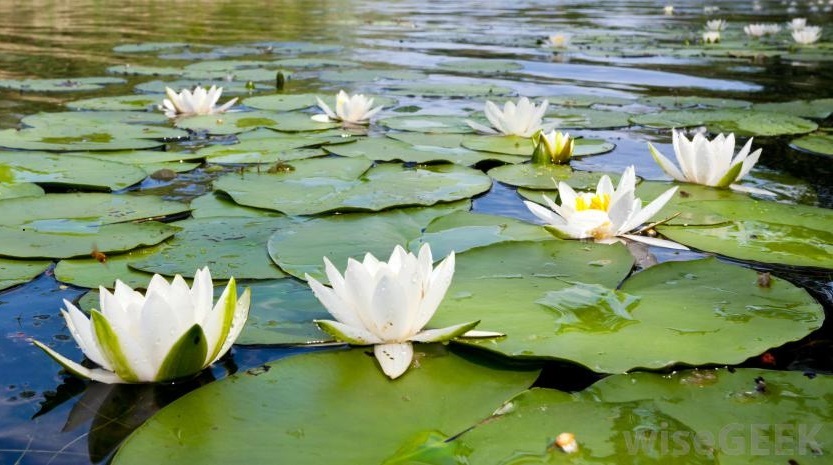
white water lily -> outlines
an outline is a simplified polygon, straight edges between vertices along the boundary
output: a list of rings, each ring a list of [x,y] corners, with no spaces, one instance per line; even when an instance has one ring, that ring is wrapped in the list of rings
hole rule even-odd
[[[643,208],[641,199],[635,197],[635,188],[636,180],[634,167],[630,166],[624,172],[615,190],[609,177],[605,174],[598,183],[595,193],[577,193],[566,183],[560,181],[558,188],[561,204],[557,204],[547,196],[542,196],[550,209],[529,201],[524,202],[531,212],[546,223],[546,228],[556,236],[567,239],[593,239],[597,242],[606,243],[616,242],[622,237],[652,245],[678,249],[688,248],[671,241],[638,235],[630,234],[654,216],[676,192],[677,187],[670,188],[656,199]]]
[[[494,102],[486,101],[484,113],[493,127],[489,127],[466,119],[467,124],[476,131],[488,134],[494,134],[513,135],[528,138],[542,129],[543,116],[548,108],[549,102],[545,99],[538,106],[525,97],[521,97],[516,105],[513,101],[506,101],[502,112]]]
[[[168,98],[164,99],[160,109],[162,109],[167,117],[172,118],[183,116],[206,115],[223,113],[237,101],[237,97],[232,99],[221,106],[217,107],[216,104],[222,94],[222,87],[211,86],[208,90],[202,87],[197,87],[192,91],[185,89],[178,93],[167,86],[165,90]]]
[[[316,97],[319,108],[325,113],[312,116],[312,119],[319,122],[341,122],[346,124],[359,125],[366,125],[370,123],[370,118],[379,112],[384,107],[380,106],[373,108],[373,98],[368,98],[362,94],[357,94],[350,96],[344,91],[340,90],[336,97],[336,106],[334,111],[324,102],[320,98]]]
[[[435,312],[449,287],[454,271],[455,257],[453,252],[434,269],[430,247],[426,244],[421,247],[418,258],[397,245],[387,262],[380,261],[368,252],[361,263],[351,258],[343,276],[326,257],[324,258],[326,274],[332,287],[327,287],[307,274],[306,278],[315,296],[336,320],[315,320],[319,327],[339,340],[356,345],[374,345],[374,353],[385,374],[391,378],[398,378],[410,366],[413,356],[412,342],[435,342],[446,341],[465,333],[477,325],[478,321],[461,324],[441,329],[422,330]]]
[[[750,138],[737,155],[734,155],[735,145],[735,137],[732,132],[727,136],[720,134],[710,141],[701,134],[695,134],[691,140],[687,139],[681,131],[673,131],[673,145],[679,168],[649,143],[649,148],[654,159],[667,174],[679,181],[723,188],[729,187],[748,173],[758,160],[762,149],[750,153],[752,138]]]
[[[716,32],[722,31],[726,28],[727,24],[724,19],[713,19],[715,20],[710,20],[706,22],[706,30],[709,31],[718,31]]]
[[[674,6],[672,5],[665,5],[663,8],[664,14],[668,16],[670,16],[674,14]]]
[[[573,153],[575,140],[570,137],[568,133],[563,133],[552,130],[548,135],[541,130],[533,135],[534,149],[532,157],[532,162],[542,164],[564,164],[568,163]]]
[[[822,28],[818,26],[807,26],[801,29],[793,30],[791,34],[795,42],[802,45],[807,45],[812,44],[818,41],[821,36]]]
[[[772,35],[776,34],[781,31],[781,26],[777,24],[751,24],[744,26],[743,31],[744,29],[745,34],[751,37],[761,37],[765,35]]]
[[[787,27],[792,31],[804,29],[807,25],[807,21],[806,18],[793,18],[788,24],[787,22]]]
[[[70,302],[64,299],[65,309],[61,310],[71,334],[87,358],[101,367],[90,369],[63,356],[38,341],[33,342],[73,375],[105,383],[134,383],[167,381],[195,374],[216,361],[228,351],[242,330],[248,315],[250,303],[250,292],[247,288],[238,300],[234,278],[229,282],[216,304],[213,305],[213,284],[208,267],[198,270],[190,288],[180,275],[176,275],[170,283],[158,274],[153,275],[144,296],[117,279],[114,293],[100,286],[100,310],[92,310],[89,318]]]
[[[552,48],[567,48],[570,43],[571,36],[566,34],[558,33],[556,34],[549,35],[543,43],[544,46]]]
[[[719,31],[705,31],[702,35],[703,42],[707,44],[712,44],[720,42],[721,35]]]

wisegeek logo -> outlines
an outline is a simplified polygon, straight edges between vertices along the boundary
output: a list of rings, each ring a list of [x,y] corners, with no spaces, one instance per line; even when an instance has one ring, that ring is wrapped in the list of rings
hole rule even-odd
[[[715,455],[780,456],[796,456],[819,455],[823,453],[817,438],[822,434],[823,424],[755,424],[729,423],[717,431],[695,431],[670,428],[667,423],[660,423],[658,428],[653,428],[624,432],[624,440],[628,454],[635,455],[644,453],[677,456],[686,456],[693,454],[711,457]]]

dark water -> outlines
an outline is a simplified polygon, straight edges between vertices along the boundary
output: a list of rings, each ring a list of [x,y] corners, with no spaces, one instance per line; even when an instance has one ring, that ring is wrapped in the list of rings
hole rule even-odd
[[[575,52],[565,56],[536,46],[536,40],[565,30],[572,34],[626,36],[670,28],[690,28],[703,22],[703,2],[684,2],[673,17],[662,16],[663,1],[590,2],[586,1],[360,1],[126,1],[115,7],[109,2],[84,0],[80,1],[0,1],[0,79],[44,77],[63,78],[105,75],[106,67],[121,64],[179,65],[186,62],[111,52],[115,45],[148,42],[186,42],[196,44],[233,45],[257,42],[306,42],[341,46],[332,58],[361,61],[369,66],[431,70],[429,79],[444,82],[487,82],[512,87],[521,95],[554,95],[578,93],[625,97],[656,95],[727,97],[755,101],[782,101],[800,98],[833,97],[833,64],[824,63],[655,57],[615,58]],[[197,379],[180,386],[94,386],[66,377],[27,339],[58,340],[69,357],[80,360],[58,311],[63,298],[75,299],[85,291],[62,286],[48,272],[32,282],[0,293],[0,457],[0,464],[85,464],[106,461],[121,439],[159,408],[189,389],[239,370],[254,369],[265,361],[311,349],[235,348],[232,355]],[[784,194],[780,200],[831,206],[830,168],[818,168],[809,157],[795,157],[788,163],[780,160],[786,155],[795,155],[781,138],[762,141],[765,155],[752,177]],[[668,152],[669,132],[636,128],[616,131],[575,131],[576,135],[590,135],[617,143],[615,153],[574,161],[575,168],[616,172],[633,163],[646,179],[665,179],[662,171],[651,162],[644,141],[656,141]],[[0,128],[17,127],[20,117],[41,111],[61,111],[63,102],[95,96],[131,93],[135,84],[152,78],[130,78],[128,83],[92,93],[52,94],[0,91]],[[833,372],[831,323],[811,337],[773,351],[778,368]],[[452,57],[511,59],[524,65],[523,72],[506,76],[469,76],[457,73],[436,74],[433,66]],[[201,169],[172,183],[147,181],[137,188],[153,195],[187,199],[205,191],[212,176]],[[789,17],[780,1],[764,2],[760,13],[734,2],[720,2],[721,16],[735,23],[786,21]],[[532,219],[511,188],[497,184],[489,194],[475,200],[475,210]],[[545,370],[539,385],[579,390],[598,377],[582,368],[554,365]],[[833,289],[829,274],[775,271],[809,289],[830,314]],[[292,81],[293,91],[319,90],[331,94],[345,85],[325,82],[300,74]],[[451,113],[470,107],[470,102],[413,99],[413,104]],[[830,13],[805,11],[813,24],[830,24]],[[373,92],[373,83],[358,83],[352,90]],[[755,358],[746,364],[760,367],[763,362]]]

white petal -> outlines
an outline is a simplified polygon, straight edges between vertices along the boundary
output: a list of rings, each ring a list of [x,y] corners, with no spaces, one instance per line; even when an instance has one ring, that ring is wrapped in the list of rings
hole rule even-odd
[[[418,331],[419,328],[411,328],[411,307],[418,304],[418,302],[410,302],[406,299],[404,288],[395,275],[388,271],[382,275],[374,291],[369,310],[371,317],[375,323],[376,328],[375,332],[383,341],[398,342],[403,341]]]
[[[686,181],[685,175],[667,158],[663,155],[649,142],[649,149],[654,159],[664,172],[676,180],[684,182]]]
[[[644,243],[653,246],[663,247],[668,248],[682,250],[689,250],[689,248],[673,241],[645,236],[637,235],[624,234],[620,236],[636,241]]]
[[[674,186],[666,191],[630,218],[627,223],[622,225],[619,230],[620,235],[631,231],[644,223],[648,222],[652,217],[658,213],[677,191],[678,187]]]
[[[455,255],[453,251],[431,272],[428,288],[423,290],[424,294],[418,308],[416,317],[413,326],[413,331],[419,331],[425,326],[432,317],[436,311],[444,297],[450,285],[455,269]]]
[[[478,321],[469,322],[438,329],[433,329],[422,331],[411,337],[410,340],[416,342],[444,342],[459,336],[469,331],[479,323],[479,319]]]
[[[492,128],[470,120],[463,121],[470,127],[476,131],[482,133],[495,135],[500,133]]]
[[[327,320],[313,320],[321,329],[338,340],[355,345],[366,345],[383,343],[384,341],[376,335],[368,331],[362,327],[350,326],[337,321]]]
[[[524,201],[524,203],[531,212],[537,217],[548,224],[555,225],[561,225],[566,224],[566,221],[560,216],[554,212],[540,205],[530,201]]]
[[[43,344],[37,341],[33,341],[34,344],[45,352],[68,371],[74,375],[81,377],[108,384],[124,383],[125,381],[120,378],[113,372],[99,369],[89,369],[65,357]]]
[[[752,168],[758,161],[760,156],[762,152],[762,149],[758,149],[749,155],[743,160],[743,166],[735,181],[742,179]],[[751,143],[751,138],[750,140],[747,144]]]
[[[324,112],[327,117],[327,121],[334,120],[338,120],[338,117],[325,102],[318,97],[316,97],[317,103],[319,108]],[[316,116],[320,116],[321,115],[316,115],[312,117],[316,120]]]
[[[95,363],[108,370],[113,371],[113,367],[107,358],[102,354],[96,341],[93,337],[91,323],[88,317],[76,307],[68,301],[64,300],[66,311],[62,311],[66,323],[72,335],[84,354]]]
[[[393,380],[402,375],[409,367],[413,358],[413,348],[410,342],[387,344],[379,344],[374,346],[374,353],[381,366],[384,373]]]
[[[352,305],[344,300],[345,294],[337,292],[333,289],[327,287],[308,275],[304,275],[315,296],[333,317],[337,320],[349,326],[360,327],[364,328],[365,326],[361,318],[356,312],[356,306]],[[339,288],[344,289],[343,282]]]

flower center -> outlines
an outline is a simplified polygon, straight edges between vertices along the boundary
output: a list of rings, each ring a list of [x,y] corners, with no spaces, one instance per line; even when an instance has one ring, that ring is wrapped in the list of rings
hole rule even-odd
[[[607,212],[609,210],[610,202],[610,194],[583,194],[576,197],[575,208],[576,211],[591,210],[599,210]]]

